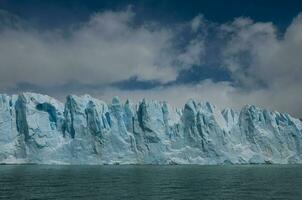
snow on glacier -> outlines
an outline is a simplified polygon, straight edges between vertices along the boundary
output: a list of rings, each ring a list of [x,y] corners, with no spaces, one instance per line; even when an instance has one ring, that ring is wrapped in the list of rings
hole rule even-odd
[[[68,95],[64,103],[46,95],[31,93],[23,93],[18,95],[10,95],[0,94],[0,163],[27,163],[50,164],[230,164],[291,163],[302,163],[302,122],[285,113],[273,112],[250,105],[246,105],[238,112],[230,108],[221,110],[208,102],[198,102],[191,99],[181,108],[176,108],[165,102],[143,100],[135,104],[128,100],[123,103],[115,96],[110,104],[104,102],[87,95],[82,96]]]

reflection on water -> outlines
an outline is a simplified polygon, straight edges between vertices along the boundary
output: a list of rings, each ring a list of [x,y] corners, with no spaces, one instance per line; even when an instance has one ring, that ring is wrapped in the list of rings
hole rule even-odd
[[[114,199],[171,199],[175,200],[182,199],[274,199],[302,199],[302,166],[296,165],[274,165],[246,166],[77,166],[27,165],[2,165],[0,168],[0,199],[103,199],[107,200]]]

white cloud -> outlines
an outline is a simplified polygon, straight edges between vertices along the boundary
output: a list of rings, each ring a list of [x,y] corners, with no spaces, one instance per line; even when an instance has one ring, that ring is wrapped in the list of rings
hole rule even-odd
[[[300,14],[292,23],[285,32],[283,38],[278,38],[276,29],[274,25],[270,23],[249,22],[239,26],[236,24],[237,20],[231,25],[232,29],[231,30],[232,35],[230,40],[224,50],[224,61],[229,70],[233,73],[235,79],[236,79],[246,85],[257,84],[257,81],[261,81],[270,87],[277,87],[286,84],[301,84],[302,82],[300,77],[302,72],[302,58],[300,52],[302,52],[302,18]],[[243,19],[238,20],[242,21]]]
[[[178,56],[179,50],[174,50],[173,41],[176,36],[176,29],[170,28],[154,23],[147,23],[140,25],[134,24],[135,13],[129,8],[118,12],[108,11],[94,14],[89,21],[81,25],[75,25],[66,36],[64,30],[46,31],[41,31],[30,27],[14,29],[8,27],[0,32],[0,75],[1,89],[13,86],[18,82],[27,82],[32,84],[48,86],[62,84],[72,80],[76,80],[83,83],[94,84],[109,84],[112,82],[124,80],[136,75],[139,80],[157,80],[164,83],[175,79],[182,66],[175,66],[175,60]],[[184,61],[190,63],[199,62],[198,53],[202,47],[198,43],[194,43],[188,45],[188,50],[185,50]]]
[[[259,81],[258,76],[253,72],[258,72],[259,63],[262,56],[270,59],[271,55],[270,55],[276,48],[276,44],[277,40],[275,27],[270,23],[254,23],[251,19],[245,18],[237,18],[230,24],[224,24],[221,28],[231,35],[226,37],[228,41],[226,47],[222,50],[224,58],[223,62],[231,73],[234,79],[245,86],[252,87],[257,86]]]
[[[243,99],[248,103],[263,105],[270,108],[292,113],[296,116],[302,116],[302,92],[302,60],[302,16],[298,15],[286,30],[283,37],[278,37],[277,28],[271,23],[252,22],[252,20],[244,18],[238,18],[232,24],[223,25],[223,29],[229,33],[230,37],[226,47],[223,51],[224,55],[224,63],[231,72],[233,79],[242,85],[250,89],[242,94],[238,92],[236,99],[240,94],[244,95],[249,98],[239,98]],[[260,87],[264,85],[266,87]]]
[[[193,85],[189,84],[175,85],[164,87],[159,87],[148,90],[130,90],[132,91],[125,90],[121,90],[114,88],[108,88],[100,93],[101,92],[95,91],[93,95],[105,100],[109,103],[113,96],[119,96],[123,100],[130,99],[136,102],[140,101],[144,98],[151,100],[155,100],[166,101],[170,103],[175,106],[181,107],[191,98],[202,101],[209,101],[213,103],[222,107],[229,105],[227,102],[223,102],[226,100],[227,93],[231,92],[233,89],[228,82],[213,83],[211,80],[205,80],[198,84]]]
[[[184,69],[187,69],[193,66],[194,65],[200,65],[202,64],[205,52],[204,50],[205,50],[204,40],[203,39],[195,38],[196,39],[192,39],[186,47],[184,52],[178,55],[177,60]]]
[[[203,25],[204,22],[205,24],[203,15],[199,15],[201,14],[197,15],[196,18],[195,16],[191,22],[191,28],[193,32],[197,32],[199,28]]]
[[[145,97],[167,100],[179,106],[183,105],[190,97],[201,100],[207,100],[219,105],[221,107],[227,107],[240,108],[246,104],[252,104],[273,110],[277,110],[283,112],[287,112],[297,117],[302,117],[302,111],[302,72],[302,15],[298,15],[289,26],[282,37],[278,35],[278,29],[271,23],[255,22],[248,18],[237,18],[233,22],[221,25],[219,29],[225,37],[226,45],[221,45],[220,49],[223,55],[222,63],[226,66],[236,84],[235,85],[230,82],[220,82],[216,83],[210,80],[202,81],[195,85],[177,85],[145,91],[141,90],[124,92],[120,91],[110,91],[108,96],[120,94],[127,96],[133,96],[138,99]],[[201,48],[206,51],[206,47]],[[189,54],[194,56],[194,53]]]
[[[249,18],[240,17],[229,23],[214,25],[207,21],[200,15],[185,24],[178,24],[174,27],[155,23],[135,24],[135,13],[129,8],[118,12],[108,11],[94,14],[88,22],[74,26],[66,36],[64,30],[41,31],[30,27],[2,28],[0,32],[0,91],[15,86],[20,82],[25,82],[47,88],[57,87],[73,80],[83,84],[105,86],[101,88],[89,88],[84,92],[109,101],[111,97],[117,95],[124,99],[129,98],[137,101],[143,98],[165,100],[180,107],[190,98],[210,101],[222,108],[227,107],[239,108],[246,104],[253,104],[271,109],[289,113],[298,117],[302,117],[302,19],[302,15],[297,16],[281,36],[276,27],[270,22],[256,22]],[[189,69],[194,65],[207,66],[206,59],[209,48],[214,49],[217,56],[217,62],[227,69],[232,79],[231,81],[217,82],[210,80],[204,80],[195,85],[180,83],[176,85],[162,86],[147,90],[123,90],[108,86],[113,82],[124,80],[134,76],[139,80],[157,80],[162,83],[174,80],[178,76],[182,69]],[[179,36],[186,30],[191,37],[179,40]],[[66,93],[63,89],[54,94],[60,96]],[[214,28],[214,32],[208,33],[207,27]],[[82,89],[68,92],[82,93]],[[209,33],[211,39],[206,37]],[[184,42],[180,46],[179,41]]]
[[[218,82],[216,83],[210,80],[205,80],[195,85],[188,84],[176,85],[165,87],[161,87],[145,90],[122,90],[115,88],[108,87],[101,91],[94,90],[90,92],[90,94],[105,101],[110,103],[113,96],[119,96],[124,102],[127,98],[134,102],[138,102],[144,98],[152,100],[166,101],[179,108],[183,108],[184,104],[191,98],[192,98],[198,101],[209,101],[221,109],[228,107],[232,108],[238,111],[245,105],[249,104],[254,105],[274,111],[285,112],[297,117],[301,117],[301,95],[298,91],[302,91],[302,86],[298,85],[292,88],[280,88],[281,92],[268,89],[261,89],[249,91],[245,91],[235,87],[229,82]]]

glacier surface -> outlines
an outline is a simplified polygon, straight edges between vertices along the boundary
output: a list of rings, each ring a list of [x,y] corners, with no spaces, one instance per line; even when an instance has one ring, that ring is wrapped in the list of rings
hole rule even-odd
[[[112,104],[107,104],[100,100],[93,98],[88,95],[81,96],[69,95],[64,103],[46,95],[31,93],[23,93],[18,95],[12,95],[0,94],[0,163],[26,163],[49,164],[247,164],[278,163],[282,164],[295,163],[302,163],[302,122],[288,114],[273,112],[250,105],[244,106],[239,113],[229,108],[221,110],[208,102],[199,102],[190,100],[180,109],[174,107],[165,102],[143,100],[135,105],[128,100],[123,104],[116,96],[112,100]]]

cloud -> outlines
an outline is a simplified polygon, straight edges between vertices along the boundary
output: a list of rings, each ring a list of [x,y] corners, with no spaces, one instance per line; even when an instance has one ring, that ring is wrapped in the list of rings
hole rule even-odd
[[[288,27],[284,33],[280,33],[277,27],[272,22],[256,22],[249,18],[239,17],[232,21],[221,24],[205,20],[203,16],[199,15],[187,22],[177,23],[173,25],[154,22],[136,23],[136,15],[131,7],[118,11],[106,11],[92,15],[88,21],[81,24],[75,24],[65,29],[53,30],[40,30],[20,21],[15,17],[9,16],[11,20],[6,20],[0,31],[0,90],[16,92],[28,89],[61,97],[69,93],[83,94],[88,93],[96,97],[110,101],[111,97],[117,95],[124,99],[128,98],[138,101],[143,98],[165,100],[180,107],[190,98],[209,101],[217,105],[221,108],[228,107],[239,109],[246,104],[252,104],[283,112],[287,112],[297,117],[302,117],[302,55],[302,14],[298,15]],[[187,74],[200,73],[196,68],[203,68],[202,72],[208,70],[213,71],[223,69],[232,80],[215,82],[214,78],[205,80],[194,80],[183,83],[178,79],[185,70],[193,72]],[[133,87],[133,84],[144,84],[143,87]],[[0,18],[9,14],[2,12]],[[131,87],[124,86],[120,84],[130,84]]]
[[[179,72],[182,68],[182,64],[190,64],[199,63],[198,55],[202,50],[202,42],[189,42],[188,48],[183,50],[174,48],[174,41],[178,31],[172,27],[171,28],[152,22],[139,25],[134,23],[135,19],[135,14],[130,7],[121,11],[108,11],[94,14],[86,23],[73,25],[68,31],[64,30],[48,30],[44,31],[28,26],[24,28],[11,28],[14,26],[8,26],[0,31],[0,78],[1,84],[0,88],[5,88],[16,85],[17,82],[26,82],[32,84],[47,86],[62,84],[75,80],[87,84],[108,84],[119,81],[128,79],[135,76],[140,80],[155,80],[163,83],[175,80]],[[180,56],[180,60],[175,60]]]
[[[205,53],[205,49],[204,40],[197,37],[197,38],[192,39],[189,43],[185,48],[184,52],[178,55],[177,60],[180,66],[181,65],[183,69],[187,69],[193,66],[194,65],[201,65],[203,61],[203,58]]]
[[[203,15],[200,14],[198,15],[192,19],[191,23],[191,27],[193,32],[197,32],[200,27],[205,23],[204,20],[205,22]]]
[[[240,86],[248,89],[243,95],[247,96],[246,102],[250,102],[263,105],[267,107],[280,110],[284,112],[289,112],[297,116],[302,116],[302,108],[301,104],[302,94],[300,91],[302,91],[302,59],[301,55],[302,49],[302,16],[300,13],[292,22],[286,30],[282,37],[278,36],[277,28],[271,23],[254,22],[250,19],[244,18],[238,18],[231,23],[223,25],[222,29],[230,35],[226,47],[222,49],[224,56],[223,63],[230,71],[235,82],[239,83]]]
[[[272,110],[277,110],[283,112],[287,112],[297,117],[301,118],[302,114],[302,78],[302,15],[300,14],[295,18],[282,35],[278,32],[278,28],[270,22],[256,22],[248,18],[238,18],[231,22],[215,26],[215,31],[217,31],[219,37],[223,36],[224,43],[219,44],[217,55],[222,54],[220,65],[225,67],[230,73],[232,81],[214,82],[210,79],[206,80],[202,80],[196,84],[179,84],[166,87],[160,87],[145,91],[141,90],[122,92],[113,90],[103,96],[109,96],[121,94],[123,96],[131,95],[138,99],[145,97],[153,99],[159,99],[166,100],[180,106],[184,104],[190,97],[200,100],[206,100],[212,102],[220,107],[231,107],[239,109],[246,104],[252,104]],[[205,56],[209,47],[205,45],[203,37],[203,53],[199,54]],[[215,37],[213,41],[207,41],[208,45],[215,44]],[[200,67],[204,67],[201,63]],[[189,54],[194,56],[194,53]]]
[[[123,100],[130,99],[136,103],[144,98],[151,100],[155,100],[166,101],[170,103],[175,106],[182,108],[187,101],[191,98],[201,101],[209,101],[215,104],[220,106],[222,108],[228,106],[230,102],[224,102],[226,99],[227,93],[232,92],[233,88],[229,84],[231,83],[225,82],[214,83],[210,80],[205,80],[195,85],[189,84],[174,85],[163,87],[157,87],[152,89],[144,90],[122,90],[115,88],[108,88],[100,93],[96,91],[93,95],[101,98],[109,102],[113,96],[119,96]]]
[[[112,96],[119,96],[124,102],[127,98],[134,102],[138,102],[144,98],[152,100],[166,101],[179,108],[183,108],[184,104],[191,98],[192,98],[198,101],[208,101],[215,105],[221,109],[228,107],[232,108],[238,111],[245,105],[249,104],[258,106],[269,110],[289,113],[294,116],[301,118],[301,95],[298,91],[302,89],[301,85],[291,88],[280,88],[281,92],[275,90],[265,89],[261,89],[249,91],[242,90],[236,87],[227,81],[219,82],[214,82],[209,79],[196,84],[187,84],[175,85],[164,87],[158,87],[146,90],[141,89],[135,90],[120,90],[122,89],[108,87],[101,91],[97,90],[90,91],[90,94],[107,102],[111,102]]]

